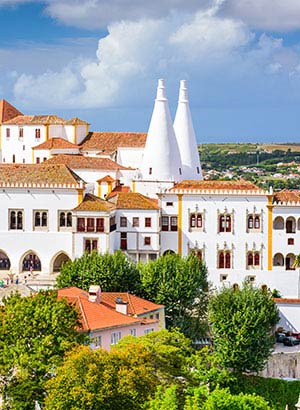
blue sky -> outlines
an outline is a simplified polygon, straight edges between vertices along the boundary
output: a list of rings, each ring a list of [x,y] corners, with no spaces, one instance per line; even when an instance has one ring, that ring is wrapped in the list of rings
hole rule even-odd
[[[65,117],[78,116],[91,122],[91,129],[99,131],[147,131],[155,96],[157,79],[165,77],[171,112],[175,113],[180,79],[187,79],[193,120],[199,142],[248,141],[300,142],[300,0],[154,0],[150,2],[143,0],[0,0],[0,84],[1,98],[5,98],[26,114],[55,113]]]

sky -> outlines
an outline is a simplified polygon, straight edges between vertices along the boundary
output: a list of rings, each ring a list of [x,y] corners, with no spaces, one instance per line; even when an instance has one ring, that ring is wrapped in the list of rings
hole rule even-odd
[[[90,122],[92,131],[129,131],[146,132],[150,122],[158,78],[164,78],[172,116],[176,111],[180,78],[187,80],[191,110],[198,143],[231,142],[300,142],[300,0],[150,0],[20,0],[0,0],[0,97],[9,101],[25,114],[57,114],[65,118],[77,116]]]

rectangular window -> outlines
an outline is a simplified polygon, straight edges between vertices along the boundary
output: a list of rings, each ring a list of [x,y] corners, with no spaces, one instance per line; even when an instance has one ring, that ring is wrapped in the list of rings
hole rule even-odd
[[[96,239],[92,239],[86,238],[84,242],[84,251],[88,253],[92,253],[91,252],[98,249],[98,240]]]
[[[48,224],[48,211],[42,210],[35,210],[34,213],[33,217],[34,227],[35,231],[37,229],[47,228]]]
[[[288,238],[288,245],[294,245],[294,238]]]
[[[144,240],[144,245],[151,245],[151,237],[145,237]]]
[[[121,250],[127,250],[127,233],[125,232],[121,232],[120,235],[120,246]]]
[[[162,232],[163,231],[168,231],[169,229],[169,217],[167,216],[162,216],[161,221]]]
[[[24,130],[22,126],[20,129],[19,127],[19,139],[23,139]]]
[[[136,329],[130,329],[130,335],[135,336],[136,336]]]
[[[111,344],[114,345],[118,343],[118,342],[121,338],[121,332],[113,332],[111,335]]]
[[[133,217],[132,224],[133,227],[139,227],[139,217]]]
[[[43,160],[43,162],[47,160],[47,157],[44,157]]]
[[[96,231],[99,232],[104,232],[104,218],[97,218],[96,221]]]
[[[155,317],[158,321],[160,317],[159,314],[159,313],[156,313]]]
[[[6,138],[10,138],[10,128],[6,128]]]
[[[145,220],[145,227],[151,227],[151,218],[150,217],[146,217]]]
[[[110,218],[110,232],[115,231],[116,229],[116,218],[117,217],[113,216],[111,217]]]
[[[25,151],[26,147],[27,146],[23,145],[23,151]]]
[[[12,230],[22,230],[23,228],[23,221],[24,217],[23,210],[10,210],[9,213],[9,229]]]
[[[40,133],[40,129],[38,128],[36,129],[35,130],[35,138],[38,139],[39,139],[41,134]]]
[[[59,228],[71,228],[72,226],[72,213],[69,211],[60,211],[59,214]],[[80,218],[83,220],[83,231],[84,229],[84,218]],[[78,219],[77,221],[77,227],[78,225]]]
[[[94,347],[102,347],[102,336],[97,336],[93,338],[93,341]]]
[[[171,231],[177,231],[178,229],[177,216],[173,216],[172,218],[171,216]]]
[[[85,230],[85,218],[77,218],[77,231],[80,232],[84,232]]]
[[[39,164],[40,162],[40,158],[38,157],[36,157],[36,164]]]
[[[120,217],[120,227],[127,227],[127,218],[125,217]]]
[[[94,221],[95,223],[94,218],[87,218],[87,232],[94,232],[95,227],[94,223]]]
[[[154,332],[154,328],[148,328],[150,329],[146,329],[144,332],[145,335],[150,334],[148,333]]]
[[[173,202],[166,202],[166,206],[173,206]]]

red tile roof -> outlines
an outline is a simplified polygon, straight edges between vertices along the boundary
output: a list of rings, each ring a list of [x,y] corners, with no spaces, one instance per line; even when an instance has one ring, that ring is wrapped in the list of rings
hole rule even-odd
[[[72,143],[62,138],[57,137],[53,137],[42,143],[32,148],[35,150],[45,150],[66,148],[70,148],[76,149],[74,148],[79,148],[78,145]]]
[[[40,164],[0,164],[0,186],[7,186],[14,185],[19,186],[22,184],[25,186],[30,186],[46,184],[60,185],[67,184],[76,185],[81,182],[83,183],[82,179],[70,169],[66,166],[62,164],[46,164],[46,162]]]
[[[169,191],[170,192],[188,191],[192,192],[215,191],[241,191],[261,194],[263,195],[267,193],[258,187],[254,184],[248,181],[242,179],[237,181],[207,180],[185,180],[181,182],[174,185]]]
[[[282,304],[300,304],[300,299],[296,298],[274,298],[275,303]]]
[[[112,152],[116,150],[119,147],[126,147],[143,148],[146,142],[147,134],[143,133],[117,132],[90,132],[84,140],[81,145],[82,150],[92,150]]]
[[[15,117],[23,114],[12,105],[4,99],[0,100],[0,124],[10,120]]]
[[[66,120],[56,115],[23,115],[20,113],[18,113],[22,115],[15,116],[15,118],[8,119],[4,124],[19,125],[25,125],[29,124],[40,125],[90,125],[85,121],[81,120],[78,118],[73,118],[69,120]]]
[[[146,300],[129,293],[121,292],[120,293],[116,292],[101,292],[101,299],[102,303],[110,307],[115,309],[116,304],[115,302],[117,298],[121,298],[123,302],[128,302],[128,314],[135,316],[137,316],[154,311],[160,309],[164,308],[164,306]]]
[[[115,205],[111,204],[111,203],[93,195],[89,193],[85,195],[84,200],[73,210],[76,211],[91,211],[108,212],[114,209],[115,209]]]
[[[79,310],[82,318],[83,329],[87,331],[92,330],[134,325],[143,323],[143,320],[131,317],[118,312],[102,303],[90,302],[88,299],[88,293],[76,287],[71,287],[58,290],[58,297],[61,298],[66,297],[70,303],[74,303]]]
[[[111,193],[107,195],[106,199],[112,198],[113,197],[119,193],[122,192],[128,193],[132,191],[131,190],[129,186],[119,185],[118,185],[110,192]]]
[[[149,198],[139,193],[127,192],[129,193],[123,192],[119,192],[110,198],[111,202],[116,204],[116,209],[139,209],[154,210],[158,210],[159,207],[156,201]]]
[[[285,189],[281,191],[274,194],[273,202],[276,203],[299,203],[300,201],[300,191],[298,190],[291,190]]]
[[[80,155],[76,155],[60,154],[54,156],[43,163],[56,164],[65,164],[72,169],[86,169],[105,170],[109,171],[110,170],[126,170],[127,168],[120,165],[108,158],[91,157]]]
[[[96,181],[99,182],[113,182],[117,181],[110,176],[111,175],[106,175],[105,177],[101,178],[98,180]]]

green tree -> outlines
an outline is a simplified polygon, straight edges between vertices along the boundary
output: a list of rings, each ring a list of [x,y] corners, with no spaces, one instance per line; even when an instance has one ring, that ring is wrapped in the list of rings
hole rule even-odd
[[[62,288],[72,286],[76,286],[85,290],[88,290],[89,286],[97,284],[100,285],[102,290],[109,292],[117,291],[124,292],[128,291],[138,293],[140,288],[140,284],[139,273],[135,263],[130,260],[120,251],[113,254],[98,254],[97,252],[93,252],[90,254],[86,253],[80,258],[68,262],[62,266],[61,272],[57,279],[57,287]]]
[[[178,400],[176,392],[177,388],[176,385],[172,385],[164,390],[162,386],[160,385],[159,385],[156,392],[155,397],[155,398],[145,405],[145,410],[177,410],[179,409],[178,404]]]
[[[119,350],[115,349],[110,352],[100,349],[94,351],[86,347],[82,347],[70,353],[61,367],[57,368],[55,376],[47,384],[47,396],[45,410],[90,410],[99,409],[104,410],[127,409],[141,409],[154,393],[157,385],[157,380],[153,374],[151,366],[150,354],[143,346],[137,344],[127,349]]]
[[[179,255],[169,254],[147,264],[140,264],[139,267],[144,297],[148,298],[159,304],[165,305],[166,313],[166,320],[167,328],[179,328],[184,334],[192,339],[196,339],[204,335],[207,329],[207,321],[206,317],[208,296],[207,295],[208,284],[207,279],[207,270],[200,260],[192,254],[185,258],[180,257]]]
[[[273,326],[275,326],[279,319],[278,311],[271,295],[264,290],[253,287],[249,284],[245,283],[242,288],[235,289],[231,288],[224,288],[218,293],[211,297],[208,310],[215,350],[221,365],[228,369],[232,369],[238,372],[249,371],[253,371],[257,372],[263,368],[271,352],[274,345],[274,337],[271,331]]]
[[[84,335],[75,330],[80,328],[80,323],[77,311],[63,299],[57,300],[57,291],[45,291],[23,299],[19,294],[15,294],[4,300],[4,305],[0,312],[0,364],[1,386],[2,393],[6,399],[6,408],[19,410],[32,409],[35,400],[43,401],[45,383],[53,374],[55,367],[62,362],[62,358],[67,351],[78,343],[83,343],[85,339]]]

